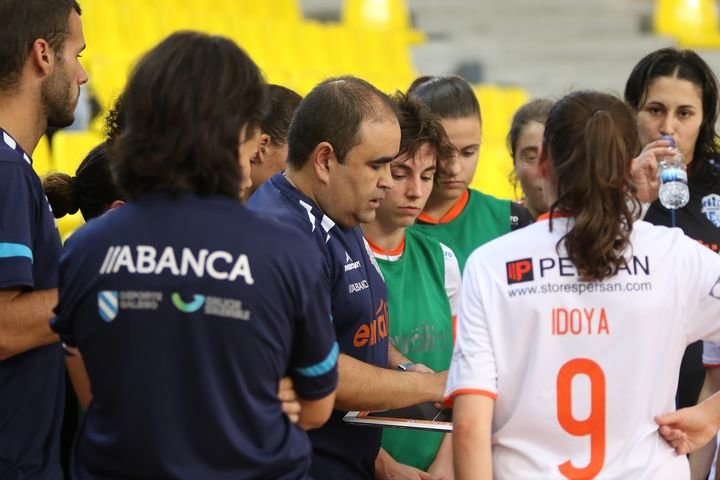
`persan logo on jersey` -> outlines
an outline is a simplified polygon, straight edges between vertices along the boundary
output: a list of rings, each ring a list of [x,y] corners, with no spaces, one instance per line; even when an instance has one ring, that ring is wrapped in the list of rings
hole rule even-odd
[[[539,273],[539,278],[544,278],[550,274],[556,275],[562,277],[578,277],[578,272],[569,257],[546,257],[538,259],[527,258],[506,262],[507,283],[510,285],[518,283],[527,282],[535,280],[535,272]],[[626,261],[615,270],[614,274],[625,271],[628,275],[636,276],[641,275],[650,276],[650,262],[648,256],[638,257],[633,255],[629,261]]]
[[[222,250],[212,251],[205,249],[194,252],[188,248],[183,248],[177,252],[172,247],[166,246],[158,255],[158,249],[148,245],[140,245],[133,247],[124,245],[109,247],[99,271],[100,275],[115,274],[123,271],[133,274],[153,274],[157,275],[165,273],[175,276],[186,276],[192,273],[199,278],[209,277],[218,280],[234,281],[241,277],[249,286],[255,283],[251,271],[247,255],[241,254],[235,257],[230,253]]]
[[[532,262],[532,258],[527,258],[508,262],[506,263],[507,279],[508,284],[512,284],[530,281],[534,280],[534,275]]]

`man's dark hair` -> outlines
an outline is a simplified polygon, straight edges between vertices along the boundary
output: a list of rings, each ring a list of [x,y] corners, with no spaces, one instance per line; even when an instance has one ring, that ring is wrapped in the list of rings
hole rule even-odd
[[[0,91],[5,92],[11,91],[17,87],[21,76],[23,67],[31,51],[33,43],[38,39],[45,39],[58,57],[62,54],[64,44],[70,33],[69,17],[73,9],[80,15],[82,10],[76,0],[0,0],[0,19],[4,19],[0,32]]]
[[[379,119],[389,116],[396,116],[396,107],[390,97],[364,80],[349,75],[327,79],[319,84],[302,100],[293,117],[288,134],[288,163],[292,168],[300,169],[305,165],[316,146],[322,142],[328,142],[332,145],[337,159],[341,164],[350,150],[361,142],[360,129],[362,122],[369,119]]]
[[[266,107],[266,88],[258,68],[246,53],[228,38],[187,31],[175,33],[163,41],[141,59],[131,76],[122,97],[122,130],[112,143],[110,151],[111,166],[119,188],[131,199],[150,191],[180,192],[187,191],[203,195],[217,194],[238,197],[241,175],[239,160],[240,135],[244,128],[245,140],[255,132]]]
[[[279,85],[269,84],[268,87],[269,109],[263,118],[260,126],[261,132],[271,136],[271,142],[277,146],[282,146],[287,144],[287,138],[289,126],[291,122],[293,114],[302,100],[301,96],[292,90]]]

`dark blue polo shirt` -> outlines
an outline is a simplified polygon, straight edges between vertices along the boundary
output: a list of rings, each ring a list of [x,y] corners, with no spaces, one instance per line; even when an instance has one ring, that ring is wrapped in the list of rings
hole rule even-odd
[[[313,239],[318,249],[323,255],[332,294],[332,306],[333,324],[341,352],[364,362],[380,367],[386,367],[388,360],[387,290],[382,276],[359,227],[342,228],[325,215],[314,202],[291,185],[280,172],[259,187],[249,200],[249,207],[283,223],[296,226]],[[365,428],[348,425],[342,421],[345,411],[335,410],[329,422],[321,428],[310,432],[313,448],[312,476],[318,479],[374,479],[374,461],[380,447],[381,429]]]
[[[64,402],[64,361],[60,343],[27,351],[0,362],[0,479],[57,479],[63,477],[59,462],[60,429]],[[32,168],[30,158],[9,134],[0,129],[0,289],[44,290],[57,287],[57,271],[61,245],[51,210],[43,191],[40,180]]]
[[[282,376],[291,375],[299,397],[313,401],[331,393],[336,385],[338,348],[330,323],[330,302],[322,259],[313,244],[300,233],[264,219],[233,199],[219,196],[201,197],[191,194],[149,194],[88,223],[68,240],[60,264],[60,299],[53,325],[66,342],[79,345],[93,389],[93,400],[83,420],[72,458],[73,478],[280,479],[306,478],[310,463],[311,445],[306,433],[288,421],[278,399],[278,383]]]

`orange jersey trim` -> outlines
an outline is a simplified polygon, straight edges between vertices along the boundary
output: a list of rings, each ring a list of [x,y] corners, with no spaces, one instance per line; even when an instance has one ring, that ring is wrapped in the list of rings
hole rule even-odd
[[[453,315],[451,318],[452,325],[453,343],[454,346],[456,342],[457,324],[457,315]]]
[[[552,216],[552,218],[572,217],[570,216],[572,215],[562,212],[554,212]],[[547,212],[542,214],[537,217],[536,221],[548,220],[551,218],[549,212]]]
[[[423,211],[417,218],[420,221],[430,224],[446,224],[457,218],[462,212],[466,206],[469,200],[469,190],[466,190],[461,197],[445,215],[438,220],[433,218]]]
[[[454,400],[456,396],[463,395],[482,395],[491,398],[492,400],[496,400],[497,394],[486,390],[478,389],[459,389],[452,392],[448,395],[444,397],[443,402],[445,405],[452,408],[454,404]]]
[[[405,245],[405,236],[404,234],[400,245],[393,249],[388,251],[385,250],[381,247],[373,242],[367,237],[365,238],[374,254],[386,256],[400,256],[403,254]]]
[[[709,364],[703,363],[704,368],[719,368],[720,366],[720,364]]]

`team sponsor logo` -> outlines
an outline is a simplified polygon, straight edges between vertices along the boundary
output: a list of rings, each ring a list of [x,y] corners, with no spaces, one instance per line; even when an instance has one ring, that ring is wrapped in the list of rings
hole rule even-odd
[[[388,334],[388,309],[386,301],[382,299],[375,313],[374,317],[369,324],[363,324],[357,329],[353,338],[353,345],[357,348],[361,348],[369,345],[372,346],[387,338]]]
[[[163,299],[163,292],[149,291],[108,291],[98,291],[98,309],[100,317],[107,322],[113,321],[117,316],[121,310],[157,310]]]
[[[119,304],[121,310],[127,309],[130,310],[157,310],[163,299],[163,293],[156,291],[121,291],[119,294],[120,303]]]
[[[184,248],[176,250],[168,246],[161,250],[149,245],[140,245],[133,247],[124,245],[109,247],[99,272],[101,275],[114,274],[121,272],[125,272],[133,274],[169,274],[173,276],[183,276],[194,275],[199,278],[209,277],[218,280],[234,281],[238,279],[243,279],[247,285],[255,284],[247,255],[241,254],[236,256],[226,251],[210,251],[206,249],[201,249],[196,252],[188,248]]]
[[[720,229],[720,195],[713,193],[702,198],[701,203],[701,211],[711,223]]]
[[[180,294],[176,292],[171,294],[171,299],[174,306],[179,310],[186,313],[192,313],[198,311],[202,307],[205,302],[205,295],[193,295],[193,300],[188,303],[184,302]]]
[[[720,300],[720,277],[719,277],[711,289],[709,293],[710,296],[712,297]]]
[[[361,280],[363,281],[351,283],[348,286],[350,295],[351,294],[370,288],[369,287],[369,283],[365,280]]]
[[[534,276],[532,258],[526,258],[508,262],[506,264],[507,280],[508,284],[513,284],[530,281],[534,280]]]
[[[527,258],[506,262],[506,272],[508,285],[542,279],[549,277],[579,277],[578,273],[570,258],[566,257],[545,257],[540,259]],[[650,261],[648,256],[639,257],[634,255],[624,261],[612,274],[624,273],[631,276],[650,276]]]
[[[389,337],[393,345],[402,353],[406,355],[435,352],[452,352],[452,332],[421,320],[418,325],[405,335],[398,335]]]
[[[202,314],[248,321],[250,318],[250,311],[243,308],[242,301],[231,298],[226,298],[194,294],[193,299],[189,302],[185,302],[179,293],[176,292],[171,295],[172,304],[180,311],[186,313],[193,313],[198,311],[204,307]]]
[[[98,294],[98,309],[100,317],[106,322],[110,322],[115,319],[118,313],[118,291],[100,291]]]
[[[207,296],[205,300],[204,314],[246,321],[250,320],[251,312],[243,307],[242,301],[236,299]]]
[[[361,265],[360,261],[353,261],[352,259],[346,251],[346,263],[344,267],[345,272],[360,268],[362,266]]]

